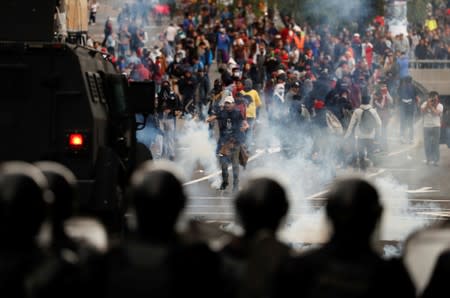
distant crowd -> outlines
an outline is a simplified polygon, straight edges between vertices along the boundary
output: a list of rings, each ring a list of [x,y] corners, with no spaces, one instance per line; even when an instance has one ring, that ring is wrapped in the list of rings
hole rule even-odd
[[[417,59],[448,60],[450,33],[449,11],[446,1],[435,1],[427,6],[427,16],[423,24],[412,24],[405,33],[392,34],[383,17],[379,15],[366,24],[344,23],[332,27],[327,23],[300,22],[289,16],[266,7],[264,3],[254,4],[238,1],[232,6],[224,6],[218,2],[210,1],[187,2],[176,11],[172,5],[169,24],[160,35],[157,43],[150,46],[145,27],[148,23],[148,9],[136,9],[147,2],[143,0],[124,5],[115,24],[110,18],[105,23],[103,43],[97,42],[95,46],[110,53],[119,71],[127,75],[130,80],[140,81],[151,80],[157,84],[157,99],[154,116],[148,118],[148,126],[153,126],[152,135],[146,145],[155,149],[155,158],[175,159],[176,118],[188,115],[196,119],[207,119],[223,110],[225,97],[232,96],[235,107],[241,111],[245,128],[244,136],[234,134],[233,139],[240,139],[250,152],[265,146],[257,141],[257,134],[265,134],[262,122],[287,132],[279,138],[284,147],[299,148],[299,143],[291,144],[290,132],[299,131],[314,143],[310,150],[302,153],[307,157],[327,164],[330,160],[339,167],[354,166],[364,168],[373,163],[369,159],[373,152],[387,151],[387,134],[398,136],[402,143],[414,143],[414,123],[421,111],[421,103],[427,100],[427,95],[413,84],[409,73],[410,61]],[[353,111],[370,107],[375,110],[379,121],[372,125],[374,130],[364,134],[360,128],[362,114]],[[351,142],[335,145],[335,136],[347,136]],[[419,63],[417,67],[446,67],[445,64]],[[359,146],[353,139],[362,137],[370,140]],[[394,118],[399,125],[395,127],[389,125]],[[448,117],[444,109],[439,118]]]

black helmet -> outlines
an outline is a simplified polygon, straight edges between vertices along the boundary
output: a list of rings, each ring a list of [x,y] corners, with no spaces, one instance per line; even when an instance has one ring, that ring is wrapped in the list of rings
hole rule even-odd
[[[286,215],[289,204],[284,188],[279,183],[272,179],[263,177],[251,179],[248,183],[238,194],[235,201],[235,206],[237,214],[247,235],[250,235],[260,230],[267,229],[274,231],[278,228],[282,218]]]
[[[369,239],[382,213],[382,207],[380,203],[378,193],[374,186],[362,179],[358,178],[349,178],[336,181],[327,195],[328,201],[326,208],[328,216],[333,224],[335,235],[342,238],[352,238],[351,242],[360,240],[365,241]]]
[[[144,236],[152,236],[156,233],[163,237],[167,237],[170,235],[164,235],[174,231],[174,227],[180,213],[184,207],[186,202],[186,198],[181,181],[177,176],[173,164],[167,161],[157,163],[154,161],[145,162],[132,176],[131,181],[131,188],[129,194],[131,205],[136,215],[137,225],[137,230]]]
[[[51,193],[48,191],[46,178],[38,168],[28,163],[17,161],[13,161],[0,164],[0,232],[2,236],[8,238],[3,240],[13,245],[16,243],[31,243],[36,236],[46,216],[47,208],[47,204],[51,202],[52,198]]]
[[[73,215],[76,211],[78,203],[78,197],[77,180],[73,173],[65,166],[59,163],[51,161],[44,161],[35,163],[35,166],[40,169],[47,179],[49,188],[53,194],[53,202],[51,206],[51,214],[54,224],[59,224]]]

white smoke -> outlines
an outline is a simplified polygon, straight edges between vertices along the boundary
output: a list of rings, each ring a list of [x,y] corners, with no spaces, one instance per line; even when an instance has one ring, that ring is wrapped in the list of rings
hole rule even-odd
[[[382,240],[402,241],[413,232],[417,230],[433,223],[432,220],[424,216],[414,214],[411,210],[411,203],[408,199],[407,190],[408,192],[408,186],[400,183],[391,176],[386,176],[375,179],[374,183],[381,197],[384,208],[381,224],[380,236]],[[432,208],[433,204],[427,204]]]
[[[402,247],[397,246],[393,245],[385,245],[383,248],[383,256],[387,259],[396,258],[400,258],[402,255]]]
[[[408,187],[398,182],[391,176],[378,177],[372,181],[378,190],[382,203],[384,209],[382,218],[379,226],[379,230],[375,232],[375,240],[392,241],[398,241],[402,243],[405,239],[415,231],[421,229],[434,223],[434,220],[414,213],[411,209],[411,203],[408,199],[407,191]],[[311,207],[308,213],[308,208],[304,208],[305,212],[296,213],[297,218],[293,217],[280,234],[283,240],[290,243],[322,243],[326,241],[330,235],[331,229],[323,208],[314,211]],[[384,256],[391,257],[400,254],[401,247],[390,246],[384,248]],[[303,200],[305,204],[311,204],[312,200]],[[434,204],[424,204],[428,207],[434,207]]]
[[[313,18],[321,22],[325,22],[332,26],[332,27],[346,23],[350,25],[359,19],[364,19],[371,14],[371,7],[369,1],[363,0],[349,0],[345,1],[337,0],[305,0],[298,9],[301,11],[301,15]],[[288,10],[289,13],[297,13]]]
[[[194,178],[191,176],[201,170],[204,175],[209,175],[215,173],[219,170],[216,155],[216,141],[209,137],[210,132],[207,123],[193,119],[188,119],[184,121],[184,126],[178,133],[177,140],[179,149],[181,148],[177,154],[176,158],[176,162],[183,170],[186,176],[186,177]],[[217,177],[213,175],[210,180],[214,185],[218,184]]]
[[[336,14],[333,14],[335,18],[344,19],[351,18],[351,17],[355,18],[355,12],[361,12],[367,7],[367,3],[362,0],[346,0],[344,4],[342,0],[306,0],[303,8],[313,15],[321,15],[327,12],[333,11]]]
[[[325,193],[328,186],[334,179],[334,154],[321,154],[317,161],[311,157],[312,142],[310,138],[304,138],[298,131],[288,132],[284,125],[280,128],[274,127],[273,122],[263,122],[265,126],[260,123],[257,128],[258,132],[256,140],[257,148],[264,149],[265,153],[253,162],[252,169],[249,176],[246,172],[241,171],[241,181],[245,182],[246,176],[252,177],[256,173],[274,178],[285,186],[290,202],[290,207],[286,222],[279,234],[283,240],[295,246],[300,243],[323,243],[328,240],[331,230],[324,211],[324,199],[319,196]],[[416,215],[412,210],[412,204],[408,199],[408,186],[397,181],[391,176],[385,174],[381,177],[377,177],[378,173],[366,176],[378,189],[384,209],[382,220],[376,235],[379,240],[392,241],[403,241],[414,231],[432,223],[432,221],[424,216]],[[217,158],[215,154],[216,146],[216,140],[209,137],[208,124],[192,120],[185,122],[183,134],[178,137],[179,146],[185,148],[177,156],[177,163],[187,172],[187,177],[200,168],[204,170],[204,175],[210,175],[212,184],[217,185],[220,181],[220,175],[211,175],[219,172]],[[331,149],[338,148],[338,144],[331,141],[326,145]],[[394,254],[394,250],[389,250],[384,253],[389,256]],[[287,132],[291,134],[287,139],[282,136]],[[280,148],[289,148],[289,153],[285,152]],[[189,188],[193,196],[196,188]],[[323,192],[311,195],[319,190]]]
[[[285,187],[290,203],[289,211],[284,228],[278,233],[283,240],[295,246],[299,243],[323,243],[328,238],[329,232],[324,213],[321,207],[317,208],[313,206],[312,201],[308,196],[315,190],[325,188],[334,178],[334,166],[333,154],[319,154],[315,160],[312,154],[313,144],[312,138],[304,137],[297,129],[286,138],[284,134],[289,133],[285,126],[275,127],[271,122],[270,127],[262,127],[263,132],[257,142],[264,145],[268,153],[261,158],[253,172],[261,175],[262,173],[279,181]],[[335,144],[329,143],[329,148],[336,148]],[[271,152],[278,153],[270,156]]]

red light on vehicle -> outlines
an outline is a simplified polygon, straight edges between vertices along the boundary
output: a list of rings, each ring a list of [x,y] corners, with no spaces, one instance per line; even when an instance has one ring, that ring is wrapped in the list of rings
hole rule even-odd
[[[75,149],[80,149],[83,147],[84,143],[84,138],[82,134],[78,133],[73,133],[69,135],[69,144],[70,148]]]
[[[52,47],[55,49],[62,49],[63,48],[63,44],[61,43],[56,43],[52,44]]]

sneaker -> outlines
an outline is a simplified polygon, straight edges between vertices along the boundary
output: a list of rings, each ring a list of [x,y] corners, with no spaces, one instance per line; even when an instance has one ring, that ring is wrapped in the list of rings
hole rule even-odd
[[[364,158],[363,162],[366,168],[371,167],[375,166],[374,165],[372,161],[373,160],[371,160],[368,158]]]
[[[227,188],[228,184],[227,182],[222,182],[221,187],[220,185],[219,190],[225,190]]]
[[[434,161],[433,163],[432,161],[432,165],[436,167],[438,167],[438,162]]]

